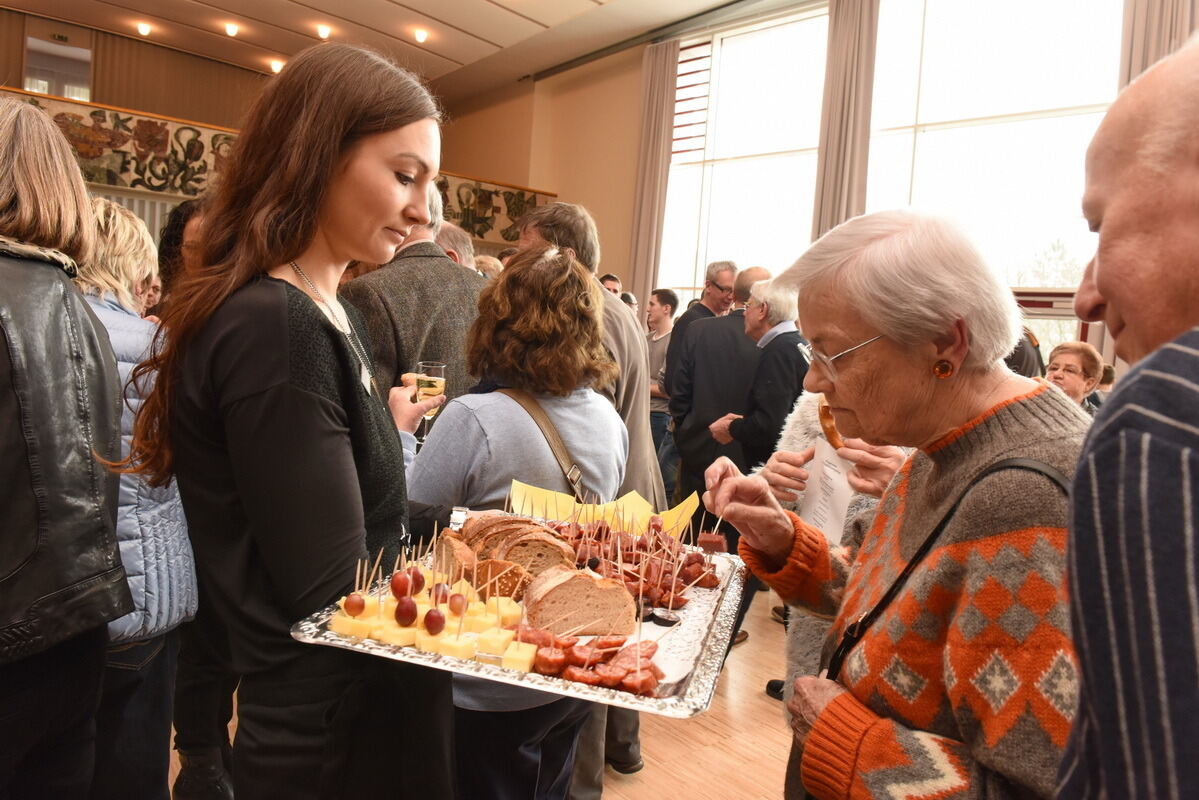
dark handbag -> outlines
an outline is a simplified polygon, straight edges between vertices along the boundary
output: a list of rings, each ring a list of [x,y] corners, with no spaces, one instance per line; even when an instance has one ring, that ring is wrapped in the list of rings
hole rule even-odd
[[[1045,475],[1068,497],[1069,491],[1069,481],[1063,473],[1050,465],[1035,459],[1021,458],[1011,458],[994,463],[972,478],[938,524],[929,534],[884,595],[874,607],[847,626],[840,641],[829,660],[826,677],[830,680],[836,680],[845,659],[872,625],[902,589],[911,574],[931,549],[971,489],[986,476],[1005,469],[1022,469]]]

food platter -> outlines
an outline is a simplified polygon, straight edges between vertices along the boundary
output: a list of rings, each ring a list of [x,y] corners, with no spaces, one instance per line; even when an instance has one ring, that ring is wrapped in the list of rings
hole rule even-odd
[[[561,678],[504,668],[497,659],[481,655],[482,660],[468,660],[417,649],[386,644],[381,641],[336,633],[329,628],[330,619],[340,611],[336,603],[299,621],[290,629],[294,639],[303,643],[344,649],[501,683],[674,718],[690,718],[709,708],[733,631],[747,573],[741,559],[729,554],[714,554],[709,557],[719,579],[719,586],[709,589],[692,588],[687,605],[677,611],[679,624],[667,628],[648,622],[639,622],[639,631],[628,638],[628,647],[639,642],[659,641],[656,662],[663,674],[652,696],[637,695],[617,689],[589,685]],[[379,602],[379,594],[387,591],[386,582],[378,582],[366,603]]]

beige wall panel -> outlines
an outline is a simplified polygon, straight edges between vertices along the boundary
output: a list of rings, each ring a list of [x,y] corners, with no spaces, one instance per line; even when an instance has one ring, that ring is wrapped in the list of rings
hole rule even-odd
[[[267,78],[257,73],[173,50],[97,31],[94,40],[92,98],[95,102],[213,125],[235,128],[240,126],[242,116],[261,90]]]
[[[532,186],[529,175],[534,102],[534,87],[531,81],[524,81],[478,98],[474,98],[447,109],[448,122],[443,129],[442,168],[461,175],[522,186]],[[549,191],[557,191],[554,186],[533,186]]]
[[[582,204],[593,214],[599,228],[602,252],[601,272],[612,272],[631,284],[628,256],[630,252],[642,111],[641,106],[642,59],[644,46],[638,46],[536,83],[529,184],[556,192],[562,200]]]

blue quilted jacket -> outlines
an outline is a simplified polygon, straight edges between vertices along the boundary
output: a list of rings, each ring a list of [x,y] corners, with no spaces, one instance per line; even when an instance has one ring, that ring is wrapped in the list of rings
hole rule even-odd
[[[150,487],[139,475],[124,474],[120,480],[117,533],[121,557],[135,605],[134,611],[109,623],[110,643],[139,641],[166,633],[195,615],[197,604],[197,587],[193,556],[179,492],[174,482],[163,488]],[[112,294],[101,297],[90,295],[86,298],[109,334],[125,393],[121,424],[123,456],[128,454],[134,416],[150,386],[134,387],[129,381],[133,368],[148,352],[155,326],[119,304]]]

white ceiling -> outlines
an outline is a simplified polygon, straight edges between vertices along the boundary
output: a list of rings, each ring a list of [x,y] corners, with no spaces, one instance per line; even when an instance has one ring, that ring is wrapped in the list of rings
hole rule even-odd
[[[334,40],[370,45],[424,76],[444,99],[453,100],[473,95],[729,3],[725,0],[112,0],[2,0],[5,7],[137,38],[137,23],[152,25],[149,41],[269,74],[271,60],[281,60],[318,41],[317,24],[329,25]],[[428,31],[428,40],[419,45],[413,36],[418,27]],[[225,25],[232,22],[240,26],[236,37],[226,36]]]

